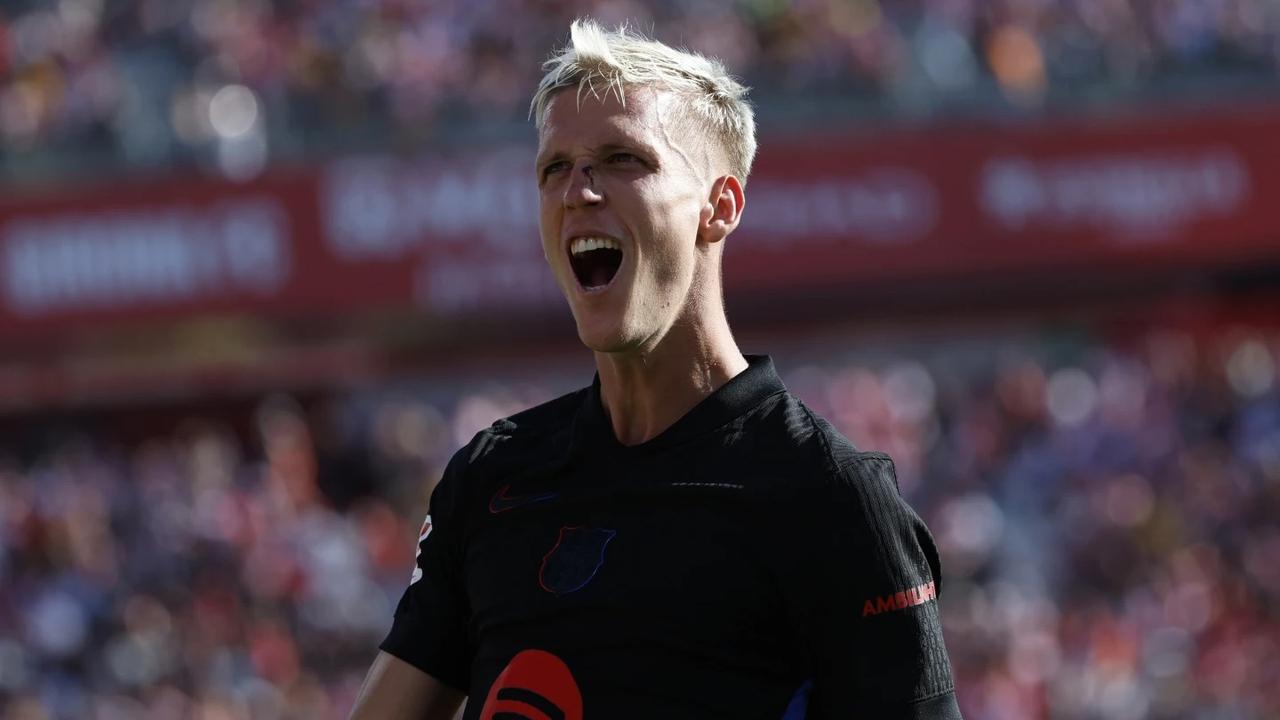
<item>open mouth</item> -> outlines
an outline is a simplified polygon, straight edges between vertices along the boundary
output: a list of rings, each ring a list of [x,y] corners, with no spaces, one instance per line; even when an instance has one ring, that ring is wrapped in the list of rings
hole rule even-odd
[[[593,238],[576,238],[570,246],[570,261],[571,267],[581,287],[589,291],[603,288],[610,284],[621,266],[623,255],[620,244],[617,240],[610,238]]]

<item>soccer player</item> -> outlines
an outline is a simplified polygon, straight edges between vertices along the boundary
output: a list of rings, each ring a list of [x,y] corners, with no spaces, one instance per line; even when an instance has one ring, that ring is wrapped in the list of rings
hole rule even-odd
[[[354,718],[450,718],[465,696],[467,720],[679,718],[959,718],[936,600],[940,574],[936,548],[924,524],[899,496],[892,461],[881,453],[862,452],[787,392],[768,357],[742,355],[730,332],[722,304],[721,260],[727,238],[740,223],[755,145],[753,114],[742,88],[718,62],[590,21],[578,21],[568,46],[550,60],[531,104],[540,140],[536,166],[543,251],[599,372],[591,386],[495,423],[454,456],[432,496],[412,578],[353,710]]]

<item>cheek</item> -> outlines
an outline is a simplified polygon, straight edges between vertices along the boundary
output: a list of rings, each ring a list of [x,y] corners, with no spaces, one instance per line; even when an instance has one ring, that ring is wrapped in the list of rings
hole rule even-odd
[[[638,196],[647,218],[654,225],[649,229],[651,236],[661,240],[658,244],[661,252],[673,257],[681,256],[694,250],[703,204],[693,191],[673,192],[655,183],[644,182],[639,189]]]
[[[647,294],[649,301],[661,305],[667,305],[687,291],[694,273],[696,257],[686,248],[692,244],[680,241],[675,237],[676,228],[663,228],[668,233],[663,236],[665,241],[656,247],[648,263],[647,273],[652,291]]]
[[[539,206],[539,226],[540,240],[543,247],[544,254],[549,260],[554,249],[558,245],[559,233],[559,219],[555,207],[542,202]]]
[[[661,238],[658,248],[668,275],[673,278],[681,278],[688,275],[697,258],[697,245],[699,214],[698,207],[687,201],[666,203],[659,216],[663,221],[660,227],[655,228],[655,235]]]

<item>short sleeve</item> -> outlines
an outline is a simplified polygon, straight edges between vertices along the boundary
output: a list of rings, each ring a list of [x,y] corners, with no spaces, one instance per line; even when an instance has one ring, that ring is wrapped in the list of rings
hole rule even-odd
[[[792,568],[788,592],[793,622],[799,627],[813,678],[807,718],[889,717],[946,720],[960,718],[950,666],[942,636],[937,599],[940,583],[940,565],[935,545],[925,525],[900,496],[892,463],[887,456],[867,453],[843,466],[818,503],[807,503],[795,534],[801,545],[791,552],[801,558]]]
[[[396,607],[392,627],[379,648],[409,663],[446,685],[467,692],[469,683],[468,610],[461,568],[461,512],[457,503],[467,453],[460,451],[450,462],[430,498],[428,514],[420,530],[417,555],[409,584]]]

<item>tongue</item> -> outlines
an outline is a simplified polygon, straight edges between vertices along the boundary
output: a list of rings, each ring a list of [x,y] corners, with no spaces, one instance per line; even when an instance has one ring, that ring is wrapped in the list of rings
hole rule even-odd
[[[592,266],[589,270],[589,274],[587,287],[600,287],[606,285],[612,278],[613,270],[605,264],[598,264]]]

